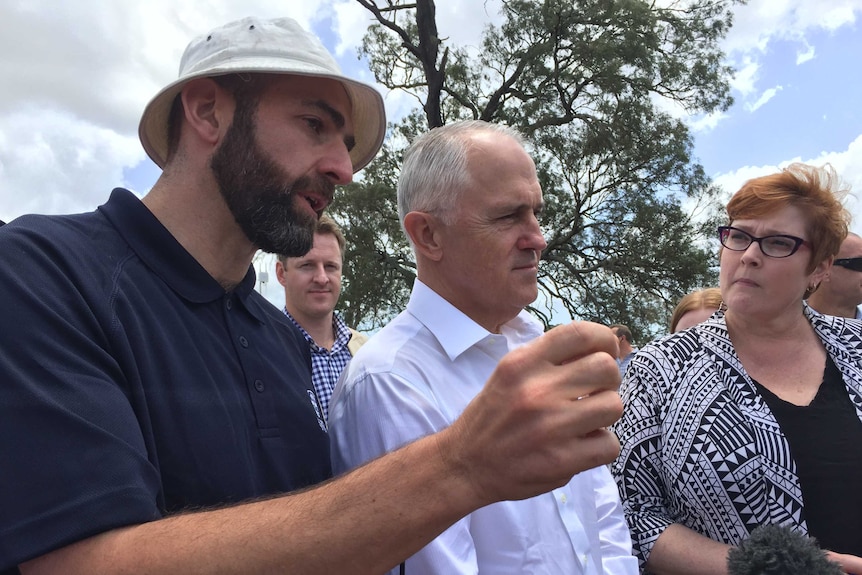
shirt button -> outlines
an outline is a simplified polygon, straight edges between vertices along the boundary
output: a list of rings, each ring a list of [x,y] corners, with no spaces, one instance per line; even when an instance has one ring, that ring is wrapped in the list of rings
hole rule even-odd
[[[232,300],[228,299],[226,302],[226,306],[227,310],[231,310],[232,308]]]
[[[255,380],[254,384],[254,388],[259,392],[263,392],[265,388],[265,387],[264,383],[260,380]]]
[[[239,336],[239,341],[242,347],[247,348],[249,344],[248,340],[243,336]]]
[[[567,501],[567,498],[565,494],[562,494],[560,498],[561,501],[564,505]]]

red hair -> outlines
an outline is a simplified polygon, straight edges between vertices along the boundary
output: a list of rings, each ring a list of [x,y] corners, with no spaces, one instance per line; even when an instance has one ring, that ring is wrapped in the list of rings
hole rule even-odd
[[[807,239],[812,245],[809,266],[809,274],[822,261],[837,254],[848,232],[850,215],[841,202],[848,192],[833,168],[829,165],[819,168],[795,162],[778,173],[748,180],[732,197],[726,209],[731,224],[737,219],[755,219],[765,217],[786,206],[797,207],[807,220]]]

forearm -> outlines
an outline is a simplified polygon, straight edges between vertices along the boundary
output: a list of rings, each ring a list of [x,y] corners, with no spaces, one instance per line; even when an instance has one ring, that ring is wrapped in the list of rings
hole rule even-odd
[[[482,391],[451,426],[321,486],[293,495],[208,512],[192,513],[105,533],[50,553],[23,566],[23,574],[192,574],[289,572],[297,574],[382,573],[413,554],[459,518],[494,501],[528,498],[567,483],[574,474],[610,462],[619,452],[619,442],[605,428],[621,416],[622,405],[616,391],[620,376],[608,348],[617,351],[612,332],[602,325],[573,323],[561,326],[504,357]]]
[[[414,553],[459,518],[486,502],[478,501],[470,483],[446,463],[439,449],[439,436],[431,436],[321,486],[297,494],[211,511],[185,514],[150,523],[114,530],[63,548],[22,566],[23,575],[50,573],[132,573],[139,574],[248,573],[289,572],[298,574],[361,573],[381,574]]]
[[[714,541],[679,524],[673,524],[666,528],[659,537],[649,555],[646,566],[649,571],[657,575],[727,575],[727,555],[732,546]]]

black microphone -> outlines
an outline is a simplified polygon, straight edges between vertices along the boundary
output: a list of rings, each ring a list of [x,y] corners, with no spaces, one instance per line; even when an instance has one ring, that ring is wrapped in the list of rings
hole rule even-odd
[[[789,528],[776,525],[763,525],[753,530],[749,538],[729,551],[727,562],[729,575],[844,575],[844,571],[838,564],[828,560],[826,553],[817,545],[816,541]]]

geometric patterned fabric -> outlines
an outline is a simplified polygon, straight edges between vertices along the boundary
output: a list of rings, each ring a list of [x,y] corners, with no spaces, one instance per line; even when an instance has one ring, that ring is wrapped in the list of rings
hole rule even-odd
[[[777,421],[740,362],[729,339],[722,309],[704,323],[647,344],[631,361],[620,389],[625,413],[612,428],[620,440],[621,454],[612,466],[632,534],[634,551],[643,566],[656,540],[666,527],[677,522],[714,540],[735,545],[746,539],[752,530],[762,524],[785,525],[807,535],[802,494],[791,453]],[[821,315],[804,304],[804,312],[842,376],[858,417],[862,420],[862,321]]]

